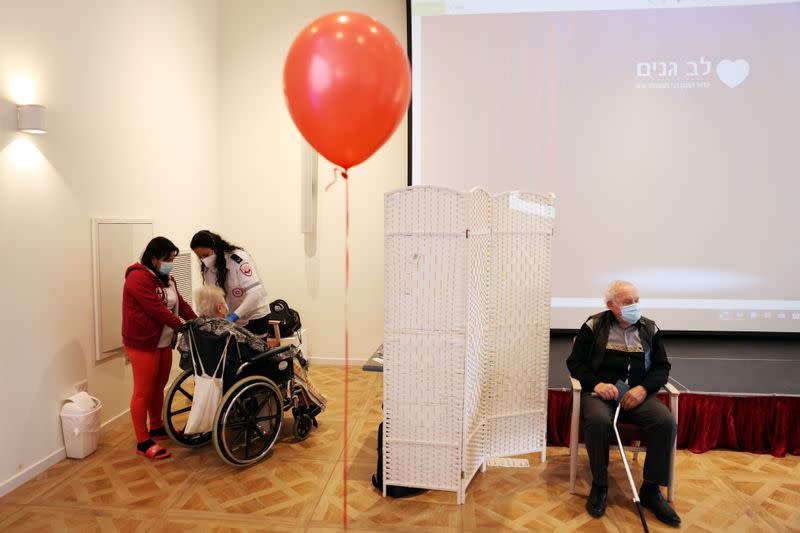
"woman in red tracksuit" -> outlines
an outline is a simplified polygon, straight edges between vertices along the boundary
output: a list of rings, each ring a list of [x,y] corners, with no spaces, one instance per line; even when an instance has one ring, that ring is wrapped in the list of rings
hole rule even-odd
[[[178,249],[172,242],[164,237],[156,237],[149,242],[141,257],[141,261],[128,267],[123,291],[122,336],[125,349],[131,362],[134,380],[134,387],[130,405],[130,410],[137,441],[137,453],[155,459],[162,459],[170,457],[171,453],[153,441],[167,438],[162,418],[163,392],[169,377],[172,360],[172,347],[176,329],[183,324],[179,317],[186,320],[195,319],[196,315],[177,290],[176,282],[170,274]],[[148,431],[148,413],[150,426]]]

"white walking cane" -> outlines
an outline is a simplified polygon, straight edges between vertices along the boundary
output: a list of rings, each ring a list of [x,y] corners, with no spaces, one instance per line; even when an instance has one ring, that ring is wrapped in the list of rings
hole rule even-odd
[[[627,384],[625,384],[625,393],[620,392],[619,398],[616,409],[613,421],[613,426],[614,430],[625,469],[633,495],[633,501],[636,505],[642,524],[645,533],[649,533],[649,531],[641,503],[639,497],[629,466],[625,452],[617,426],[618,419],[621,408],[622,399],[627,392]],[[620,388],[620,383],[618,382],[616,387]]]

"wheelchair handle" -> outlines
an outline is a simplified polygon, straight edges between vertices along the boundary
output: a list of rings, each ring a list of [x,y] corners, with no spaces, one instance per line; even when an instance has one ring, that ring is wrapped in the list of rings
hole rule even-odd
[[[190,321],[185,321],[182,325],[175,329],[174,331],[176,334],[181,333],[188,329],[191,325],[192,320],[188,320]]]

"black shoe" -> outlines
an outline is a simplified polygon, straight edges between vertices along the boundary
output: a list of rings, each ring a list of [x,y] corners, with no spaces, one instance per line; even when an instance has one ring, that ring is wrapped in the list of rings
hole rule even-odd
[[[426,491],[426,489],[407,487],[388,485],[386,489],[387,496],[395,498],[398,498],[416,495]],[[376,474],[372,474],[371,480],[374,487],[380,491],[383,491],[382,481]]]
[[[600,517],[605,513],[607,501],[608,487],[606,486],[597,486],[593,482],[589,496],[586,503],[586,509],[589,514],[594,517]]]
[[[648,483],[642,485],[639,493],[641,504],[652,511],[659,520],[673,527],[679,527],[681,523],[681,519],[668,503],[663,497],[658,485]]]
[[[388,485],[386,491],[388,496],[395,498],[400,498],[412,496],[425,492],[426,489],[419,488]]]

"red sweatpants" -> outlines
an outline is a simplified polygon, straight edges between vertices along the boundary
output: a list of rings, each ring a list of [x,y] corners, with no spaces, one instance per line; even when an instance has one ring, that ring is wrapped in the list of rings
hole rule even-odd
[[[151,429],[163,427],[162,410],[164,399],[164,389],[169,378],[172,360],[172,348],[169,346],[151,351],[141,351],[126,346],[125,348],[131,363],[134,381],[134,387],[130,405],[130,411],[136,436],[138,443],[150,439],[147,422],[148,414]]]

